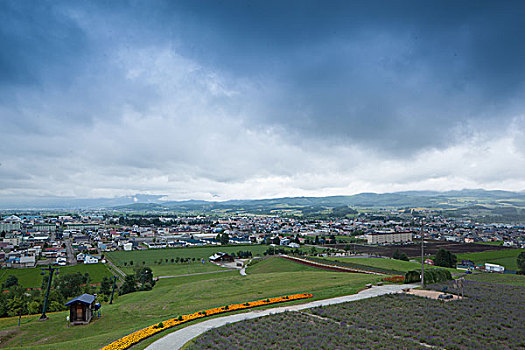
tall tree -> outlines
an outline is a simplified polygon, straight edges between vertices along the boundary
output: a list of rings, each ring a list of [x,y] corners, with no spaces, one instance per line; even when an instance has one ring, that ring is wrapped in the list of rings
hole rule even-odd
[[[102,281],[100,287],[100,294],[107,295],[109,295],[111,292],[112,282],[111,284],[111,279],[105,276]]]
[[[524,251],[520,253],[517,258],[517,263],[519,271],[523,274],[525,274],[525,251]]]
[[[5,289],[9,288],[18,284],[18,279],[17,277],[13,275],[9,275],[6,280],[2,285],[2,288]]]
[[[453,268],[456,266],[457,261],[457,257],[449,251],[446,250],[442,248],[440,248],[437,253],[434,262],[436,266],[439,266]]]
[[[120,294],[124,294],[131,293],[136,291],[136,284],[135,275],[134,275],[131,274],[126,276],[123,284],[120,290]]]

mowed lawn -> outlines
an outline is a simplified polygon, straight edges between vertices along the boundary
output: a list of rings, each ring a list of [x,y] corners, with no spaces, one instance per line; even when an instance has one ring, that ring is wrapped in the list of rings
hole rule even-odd
[[[154,277],[169,276],[177,276],[189,274],[201,273],[217,271],[226,271],[231,270],[216,265],[206,261],[203,265],[199,260],[198,262],[184,263],[170,263],[158,265],[149,265],[153,272]],[[134,273],[133,267],[122,267],[121,269],[127,274]]]
[[[508,270],[516,271],[518,269],[517,264],[517,258],[519,254],[525,250],[523,249],[504,249],[502,250],[497,250],[473,253],[457,254],[458,260],[462,259],[466,259],[471,260],[476,264],[481,265],[487,263],[492,263],[504,266]]]
[[[23,269],[4,269],[0,270],[0,285],[6,280],[9,275],[13,275],[17,277],[20,285],[27,288],[37,288],[41,287],[43,277],[41,274],[43,268],[25,268]],[[70,266],[59,267],[60,274],[77,273],[75,272],[85,273],[89,273],[91,279],[91,283],[100,283],[105,276],[111,277],[111,273],[105,265],[105,264],[100,263],[98,264],[81,264]]]
[[[171,259],[182,258],[194,258],[197,260],[205,259],[206,260],[212,255],[218,252],[232,253],[236,253],[240,251],[251,251],[254,256],[262,256],[263,254],[269,247],[265,245],[240,245],[236,246],[214,246],[200,247],[178,248],[153,249],[138,251],[118,251],[105,253],[116,265],[123,267],[125,262],[128,267],[131,261],[133,261],[133,265],[142,265],[143,261],[148,266],[153,267],[160,259],[165,263],[168,258],[168,263],[171,263]]]
[[[401,273],[405,273],[412,270],[421,270],[421,263],[399,260],[395,259],[379,258],[354,258],[338,257],[336,258],[326,258],[324,259],[335,261],[346,262],[368,266],[397,271]],[[462,272],[455,269],[447,268],[446,269],[452,272]],[[430,268],[427,264],[425,268]]]
[[[271,273],[282,272],[291,272],[314,271],[320,271],[319,269],[295,262],[284,258],[276,257],[270,257],[272,258],[262,259],[253,265],[248,267],[245,271],[249,274]]]
[[[253,273],[243,277],[236,271],[163,279],[159,280],[153,290],[120,296],[113,305],[103,305],[102,310],[103,317],[86,326],[68,328],[65,321],[67,311],[50,315],[50,320],[43,322],[37,321],[38,316],[24,318],[21,330],[5,344],[19,349],[22,333],[24,349],[96,349],[137,329],[183,314],[190,313],[203,309],[282,295],[306,292],[314,293],[314,300],[356,293],[367,284],[379,281],[381,277],[377,276],[334,272],[319,270],[306,270],[291,272]],[[0,320],[0,332],[8,328],[17,329],[17,318]]]

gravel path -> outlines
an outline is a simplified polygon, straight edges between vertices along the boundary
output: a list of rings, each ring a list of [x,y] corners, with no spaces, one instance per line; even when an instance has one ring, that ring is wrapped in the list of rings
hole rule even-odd
[[[119,274],[122,278],[124,280],[126,276],[126,274],[119,268],[108,258],[106,257],[105,259],[108,265],[110,265],[113,270]]]
[[[169,350],[180,349],[185,343],[211,329],[223,326],[229,323],[233,323],[245,320],[288,311],[298,311],[314,307],[330,305],[359,300],[382,295],[401,292],[405,288],[414,288],[419,287],[419,284],[406,284],[402,285],[393,285],[375,286],[355,294],[339,297],[315,301],[303,304],[285,306],[269,309],[252,311],[244,313],[231,315],[207,320],[181,329],[164,336],[147,347],[146,350]]]

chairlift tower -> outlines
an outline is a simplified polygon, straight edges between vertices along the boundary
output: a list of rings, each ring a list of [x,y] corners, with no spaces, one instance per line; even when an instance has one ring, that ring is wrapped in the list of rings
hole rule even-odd
[[[47,320],[48,318],[46,314],[48,299],[52,282],[53,275],[56,271],[57,276],[59,273],[58,268],[50,267],[46,267],[48,268],[42,268],[42,270],[41,275],[45,275],[45,271],[49,271],[49,276],[47,288],[44,301],[42,314],[39,320]]]
[[[420,227],[421,243],[421,284],[423,288],[425,286],[424,277],[424,227],[423,223],[420,223]]]

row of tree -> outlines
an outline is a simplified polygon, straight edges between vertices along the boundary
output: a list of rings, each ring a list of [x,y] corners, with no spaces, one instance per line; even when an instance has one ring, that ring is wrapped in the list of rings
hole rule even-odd
[[[398,251],[400,250],[398,249],[397,248],[392,257],[394,259],[406,261],[409,261],[409,259],[406,253]]]
[[[91,279],[88,273],[83,274],[79,272],[54,276],[48,299],[47,312],[61,311],[67,308],[63,305],[69,300],[84,293],[93,294],[97,294],[98,300],[107,302],[111,295],[113,287],[113,279],[109,277],[104,277],[98,287],[90,284]],[[2,290],[6,291],[0,294],[0,317],[33,314],[37,314],[42,312],[45,294],[47,287],[49,276],[47,274],[43,277],[41,288],[37,289],[28,289],[21,286],[18,282],[17,276],[9,275],[6,280],[2,285]],[[151,290],[155,284],[151,268],[145,266],[135,268],[134,274],[127,275],[121,287],[116,286],[115,295],[131,293],[136,291]]]
[[[301,256],[307,254],[301,250],[297,248],[294,249],[277,247],[270,247],[263,253],[266,257],[266,255],[274,255],[283,254]],[[313,246],[312,249],[313,250],[311,253],[317,252]]]
[[[137,291],[144,291],[151,290],[154,286],[156,282],[153,277],[152,269],[144,265],[144,267],[135,268],[134,274],[130,274],[126,276],[124,282],[119,290],[119,294],[126,294],[131,293]]]
[[[49,276],[45,275],[42,281],[41,288],[37,289],[28,289],[21,286],[16,276],[10,274],[3,284],[1,289],[7,292],[0,293],[0,317],[40,313],[42,309]],[[48,300],[47,311],[51,312],[65,310],[64,304],[70,299],[84,293],[100,293],[96,286],[90,285],[90,277],[88,273],[83,274],[77,271],[77,273],[63,274],[54,277]]]

